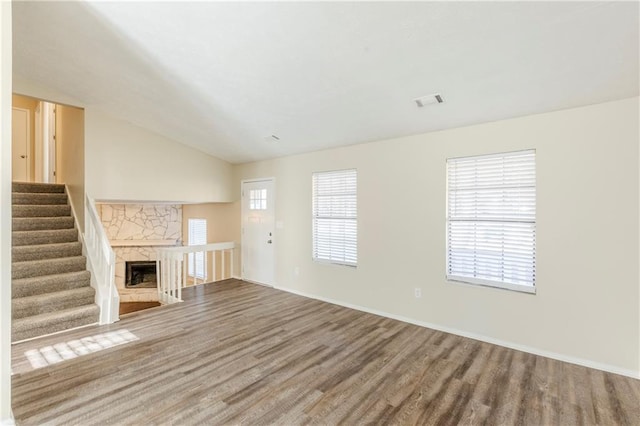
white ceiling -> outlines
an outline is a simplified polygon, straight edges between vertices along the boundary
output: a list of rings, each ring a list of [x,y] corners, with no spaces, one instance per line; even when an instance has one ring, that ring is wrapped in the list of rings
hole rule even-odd
[[[211,3],[145,2],[139,3],[13,2],[14,75],[61,92],[84,103],[228,161],[238,163],[382,139],[637,96],[639,92],[639,2],[537,2],[309,3]],[[434,92],[441,93],[446,103],[418,108],[412,99]],[[264,140],[272,133],[280,138],[279,142]]]

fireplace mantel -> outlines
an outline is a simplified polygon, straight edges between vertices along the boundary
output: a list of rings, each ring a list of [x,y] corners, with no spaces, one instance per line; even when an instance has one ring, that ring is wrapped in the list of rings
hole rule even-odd
[[[110,243],[112,247],[119,247],[142,246],[176,246],[177,244],[176,240],[111,240]]]

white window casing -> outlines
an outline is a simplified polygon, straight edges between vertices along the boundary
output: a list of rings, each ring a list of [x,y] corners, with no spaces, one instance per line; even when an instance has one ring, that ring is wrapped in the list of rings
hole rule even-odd
[[[536,276],[536,173],[535,150],[508,153],[447,159],[447,279],[526,292],[535,294]]]
[[[353,169],[336,171],[318,172],[312,174],[313,202],[312,214],[313,228],[312,232],[313,246],[312,251],[314,260],[318,261],[357,267],[357,171]]]

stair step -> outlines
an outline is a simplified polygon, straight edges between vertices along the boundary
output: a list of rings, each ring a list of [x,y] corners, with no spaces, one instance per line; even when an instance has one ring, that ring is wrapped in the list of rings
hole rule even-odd
[[[74,242],[78,241],[78,234],[77,229],[70,229],[46,230],[24,231],[16,231],[12,232],[12,243],[14,247],[19,246],[50,244],[69,242]]]
[[[26,193],[30,192],[43,193],[65,193],[65,186],[62,184],[50,184],[38,183],[16,182],[12,182],[12,192],[19,192]]]
[[[18,231],[43,230],[66,229],[74,228],[74,220],[72,216],[61,216],[59,217],[28,217],[30,218],[21,217],[12,219],[12,231]]]
[[[44,335],[76,327],[97,323],[99,316],[99,308],[96,304],[91,304],[58,311],[17,319],[12,322],[12,341],[14,342],[30,338]]]
[[[63,193],[17,193],[15,191],[12,195],[12,205],[63,205],[67,204],[67,196]]]
[[[13,320],[72,308],[87,305],[94,303],[95,297],[95,290],[91,287],[83,287],[79,288],[42,294],[12,299],[12,316]]]
[[[63,258],[27,261],[12,263],[12,280],[35,277],[79,271],[86,269],[86,258],[83,256],[76,256]]]
[[[91,274],[86,270],[51,275],[41,276],[12,280],[12,298],[17,298],[31,296],[45,293],[68,290],[77,288],[90,286]]]
[[[17,246],[12,248],[12,262],[18,262],[69,257],[82,256],[82,247],[81,243],[76,241],[77,242],[70,242],[51,244],[33,245]]]
[[[12,208],[13,217],[50,217],[71,216],[71,209],[69,205],[14,205]]]

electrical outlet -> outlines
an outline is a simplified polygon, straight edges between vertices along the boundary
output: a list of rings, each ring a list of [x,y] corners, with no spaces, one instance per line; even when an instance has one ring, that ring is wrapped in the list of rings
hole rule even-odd
[[[421,298],[422,292],[421,293],[421,288],[414,288],[414,294],[415,298]]]

